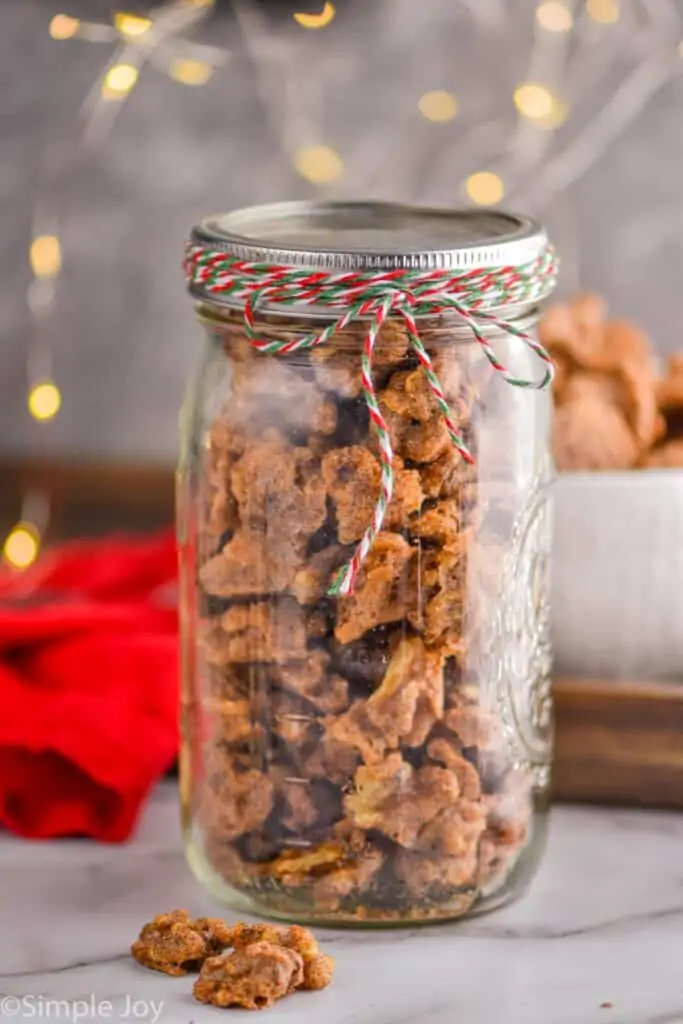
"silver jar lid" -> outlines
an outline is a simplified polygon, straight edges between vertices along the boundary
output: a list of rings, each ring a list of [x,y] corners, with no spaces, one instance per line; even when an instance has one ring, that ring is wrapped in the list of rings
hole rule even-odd
[[[531,218],[502,211],[428,207],[378,202],[313,201],[277,203],[251,207],[205,218],[192,232],[192,242],[224,252],[243,260],[326,270],[378,270],[411,269],[423,270],[485,268],[505,265],[520,266],[534,261],[548,244],[545,230]]]

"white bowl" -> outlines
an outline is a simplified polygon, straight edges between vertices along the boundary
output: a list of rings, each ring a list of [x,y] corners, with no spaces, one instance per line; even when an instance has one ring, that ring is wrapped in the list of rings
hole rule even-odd
[[[554,540],[552,570],[552,616],[556,674],[617,679],[683,679],[683,470],[649,470],[627,472],[562,474],[555,486]]]

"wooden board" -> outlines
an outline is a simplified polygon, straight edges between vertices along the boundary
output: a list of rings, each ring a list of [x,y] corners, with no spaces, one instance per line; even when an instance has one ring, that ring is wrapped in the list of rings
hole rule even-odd
[[[555,796],[561,800],[683,808],[683,677],[680,684],[648,682],[623,683],[606,680],[557,679],[555,685],[556,729]],[[62,463],[36,461],[0,462],[0,530],[15,521],[19,514],[21,493],[26,489],[43,487],[51,497],[53,515],[48,536],[50,540],[115,530],[147,530],[171,523],[173,516],[173,472],[168,466]]]
[[[637,682],[617,682],[601,680],[557,679],[554,687],[556,726],[554,789],[556,799],[665,807],[683,807],[683,683]]]

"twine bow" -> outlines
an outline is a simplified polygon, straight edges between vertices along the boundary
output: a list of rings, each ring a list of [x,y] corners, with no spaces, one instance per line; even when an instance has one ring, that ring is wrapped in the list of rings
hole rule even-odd
[[[185,270],[189,285],[243,308],[245,329],[253,347],[264,354],[283,355],[325,344],[353,321],[368,320],[361,355],[362,392],[379,442],[381,470],[380,493],[373,516],[351,559],[338,572],[327,591],[330,596],[352,595],[358,573],[381,529],[393,490],[393,451],[387,424],[380,409],[372,379],[373,352],[380,328],[390,314],[401,316],[405,323],[409,342],[424,371],[453,445],[468,464],[474,461],[456,425],[429,356],[420,339],[416,321],[420,317],[434,317],[447,312],[457,313],[473,334],[493,368],[515,387],[541,390],[554,378],[550,355],[534,337],[492,311],[540,300],[549,292],[557,275],[557,262],[553,248],[548,244],[534,261],[522,266],[505,266],[464,271],[396,269],[384,272],[361,271],[343,272],[313,271],[298,267],[244,261],[212,247],[189,243],[186,250]],[[308,305],[344,311],[321,330],[287,341],[259,338],[254,319],[260,304],[288,306]],[[543,376],[535,381],[513,376],[499,360],[482,330],[489,325],[519,340],[539,357],[544,367]]]

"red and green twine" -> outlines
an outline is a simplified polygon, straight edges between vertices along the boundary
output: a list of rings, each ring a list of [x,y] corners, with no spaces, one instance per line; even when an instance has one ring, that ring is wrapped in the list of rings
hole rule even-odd
[[[245,261],[212,247],[190,243],[186,249],[185,270],[190,286],[243,309],[246,333],[256,351],[280,356],[332,342],[335,334],[356,320],[368,322],[361,355],[362,391],[379,445],[381,469],[381,491],[371,520],[350,561],[335,575],[328,592],[332,596],[351,595],[360,569],[381,529],[393,491],[393,453],[388,427],[379,405],[372,378],[373,351],[380,328],[390,314],[403,317],[410,343],[423,369],[453,445],[468,463],[474,460],[458,430],[430,358],[419,337],[417,319],[455,313],[468,326],[493,368],[515,387],[542,389],[552,381],[553,367],[549,354],[531,334],[499,316],[506,307],[534,303],[547,294],[558,273],[554,249],[548,244],[536,259],[526,265],[471,269],[466,271],[397,269],[379,273],[370,271],[331,272]],[[308,305],[342,312],[323,328],[287,341],[260,338],[255,325],[256,313],[260,305],[293,306]],[[537,355],[543,365],[543,374],[537,381],[516,377],[500,362],[483,330],[490,326],[516,338]]]

